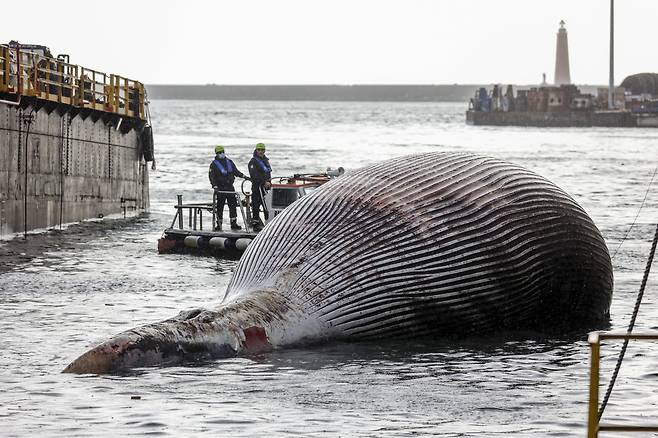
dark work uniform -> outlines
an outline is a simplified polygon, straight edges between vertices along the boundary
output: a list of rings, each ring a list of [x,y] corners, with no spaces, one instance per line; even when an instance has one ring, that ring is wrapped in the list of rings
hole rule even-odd
[[[246,176],[237,169],[233,161],[227,158],[221,159],[217,157],[210,165],[209,172],[209,179],[212,186],[220,191],[231,192],[235,192],[233,185],[236,176],[243,178]],[[220,224],[225,202],[228,203],[230,219],[237,219],[237,204],[236,197],[230,194],[218,193],[217,198],[217,213]]]
[[[252,216],[254,221],[259,221],[259,214],[260,206],[264,204],[263,195],[266,193],[265,182],[271,182],[271,168],[268,157],[264,156],[261,159],[257,154],[255,150],[253,156],[248,165],[252,186]],[[266,221],[269,216],[268,211],[264,208],[264,214]]]

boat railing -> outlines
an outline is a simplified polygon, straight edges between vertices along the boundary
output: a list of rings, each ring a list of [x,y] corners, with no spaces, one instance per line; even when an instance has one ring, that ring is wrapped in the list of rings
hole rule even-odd
[[[101,111],[146,120],[147,115],[145,109],[146,102],[144,85],[137,81],[117,75],[106,73],[69,63],[61,59],[56,59],[20,49],[20,45],[16,46],[0,45],[0,93],[16,94],[18,96],[34,97],[48,101]]]
[[[588,416],[588,438],[594,438],[598,437],[598,433],[603,431],[626,432],[658,432],[658,425],[605,424],[600,423],[599,412],[599,395],[600,359],[601,341],[605,340],[626,341],[631,340],[658,341],[658,332],[652,333],[635,333],[591,332],[588,338],[591,356],[590,365],[589,399]]]
[[[221,224],[222,214],[218,214],[217,207],[219,195],[230,196],[234,196],[242,217],[245,232],[252,232],[249,208],[249,195],[245,195],[245,203],[239,193],[232,191],[226,191],[214,190],[213,195],[213,201],[210,203],[183,203],[183,199],[182,195],[177,195],[176,213],[170,227],[171,229],[201,231],[217,231],[221,229]],[[204,211],[210,219],[210,226],[204,229]],[[208,224],[207,218],[205,223]]]

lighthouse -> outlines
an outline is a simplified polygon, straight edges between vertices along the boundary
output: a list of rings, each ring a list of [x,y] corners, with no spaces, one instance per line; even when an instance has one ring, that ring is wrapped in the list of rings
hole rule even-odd
[[[558,86],[571,84],[569,64],[568,43],[567,32],[564,26],[565,22],[562,20],[560,23],[560,27],[557,34],[556,52],[555,75],[554,83]]]

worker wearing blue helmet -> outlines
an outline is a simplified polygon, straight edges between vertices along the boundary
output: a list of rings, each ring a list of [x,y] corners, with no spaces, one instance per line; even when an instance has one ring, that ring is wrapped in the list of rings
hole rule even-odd
[[[237,222],[237,200],[235,195],[229,192],[235,192],[233,185],[236,176],[247,179],[247,178],[225,154],[225,150],[223,146],[219,145],[215,147],[215,158],[210,165],[209,172],[209,179],[213,188],[217,193],[217,222],[215,226],[217,229],[221,229],[222,220],[223,216],[224,204],[228,203],[231,228],[233,230],[241,230],[241,226]]]

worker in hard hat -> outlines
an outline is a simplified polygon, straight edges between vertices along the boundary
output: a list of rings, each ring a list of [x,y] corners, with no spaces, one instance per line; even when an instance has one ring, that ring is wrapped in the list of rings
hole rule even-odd
[[[254,230],[258,231],[263,228],[263,223],[260,219],[259,213],[262,205],[265,221],[269,216],[264,200],[265,192],[271,188],[271,167],[268,159],[265,154],[266,149],[264,143],[258,143],[255,148],[252,159],[249,162],[248,166],[250,177],[252,184],[252,223]]]
[[[238,170],[232,160],[226,157],[224,147],[218,144],[215,148],[215,158],[210,165],[209,170],[209,179],[211,184],[217,195],[217,222],[215,225],[215,229],[221,230],[221,226],[223,217],[224,203],[228,203],[229,210],[230,224],[232,230],[241,230],[241,226],[237,222],[237,201],[233,184],[236,176],[243,178],[248,179],[242,172]]]

